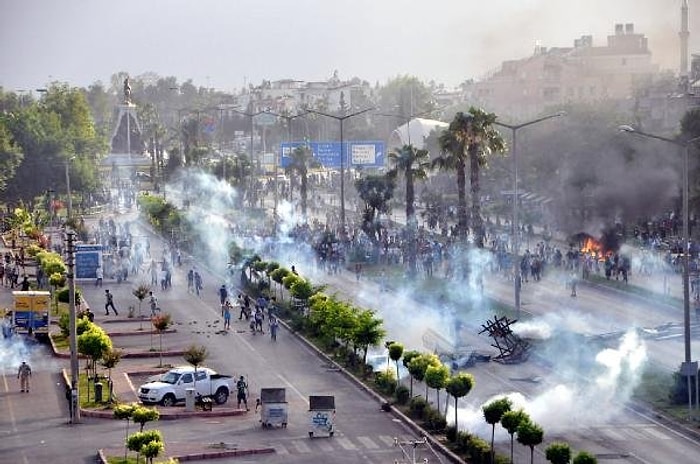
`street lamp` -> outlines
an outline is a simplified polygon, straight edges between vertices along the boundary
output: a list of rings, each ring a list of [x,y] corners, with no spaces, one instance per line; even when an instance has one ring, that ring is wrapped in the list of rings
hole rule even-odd
[[[507,124],[496,121],[494,124],[511,130],[512,134],[512,148],[511,148],[513,168],[513,199],[512,226],[514,270],[514,297],[515,301],[516,317],[520,318],[521,304],[521,296],[522,278],[519,260],[519,235],[518,224],[519,220],[518,187],[517,136],[517,131],[522,128],[533,125],[554,118],[566,115],[565,111],[541,117],[521,124]]]
[[[628,125],[620,125],[619,131],[634,134],[644,137],[663,141],[675,145],[683,150],[683,185],[682,189],[683,225],[682,231],[683,253],[683,268],[682,272],[683,288],[684,348],[684,362],[682,366],[681,373],[686,376],[687,380],[689,417],[692,409],[691,376],[695,377],[699,374],[697,362],[693,363],[691,359],[690,309],[689,274],[689,174],[689,152],[692,145],[700,140],[700,136],[685,141],[668,138],[640,131]]]
[[[340,202],[341,211],[340,217],[341,225],[345,230],[345,204],[344,181],[345,150],[343,136],[343,124],[345,120],[365,113],[375,109],[373,106],[353,113],[341,116],[333,115],[307,108],[306,111],[328,117],[339,121],[340,125],[340,144],[341,148],[340,165],[340,187],[341,191]]]

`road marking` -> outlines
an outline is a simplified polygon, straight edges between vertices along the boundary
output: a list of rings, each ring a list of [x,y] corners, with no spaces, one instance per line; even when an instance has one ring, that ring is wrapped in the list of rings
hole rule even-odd
[[[626,440],[626,437],[619,433],[615,430],[611,428],[600,428],[600,431],[610,439],[616,441],[622,441]]]
[[[274,447],[276,453],[280,455],[289,455],[290,453],[283,445],[279,445],[279,444]]]
[[[642,433],[636,429],[634,428],[629,427],[625,427],[621,429],[619,430],[621,430],[632,438],[632,439],[640,441],[643,440],[648,440],[651,438],[650,437]]]
[[[349,439],[345,438],[338,438],[334,440],[342,447],[346,450],[350,451],[354,451],[357,450],[357,446],[352,443]]]
[[[307,444],[303,441],[299,440],[292,440],[292,445],[296,448],[298,452],[303,453],[309,453],[312,451],[311,450]]]
[[[308,398],[302,394],[299,390],[284,377],[280,374],[277,374],[278,378],[281,380],[293,391],[308,405]]]
[[[394,447],[395,445],[395,438],[392,436],[383,435],[379,435],[377,438],[381,441],[387,446],[390,447]]]
[[[317,444],[320,449],[325,452],[333,452],[336,450],[333,446],[330,441],[322,440],[318,440],[313,443]]]
[[[355,438],[367,449],[377,449],[380,447],[369,437],[364,436],[360,436]]]
[[[645,426],[641,428],[641,430],[652,435],[657,439],[665,440],[669,440],[672,438],[656,428],[656,426]]]

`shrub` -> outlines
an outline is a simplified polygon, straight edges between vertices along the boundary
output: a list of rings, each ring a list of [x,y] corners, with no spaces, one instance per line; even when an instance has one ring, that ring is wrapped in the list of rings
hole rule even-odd
[[[469,433],[464,431],[460,431],[456,433],[456,438],[455,442],[457,449],[460,453],[465,453],[468,451],[468,447],[471,437]]]
[[[457,437],[457,429],[454,425],[450,425],[445,427],[445,435],[448,441],[453,442],[455,442]]]
[[[474,435],[471,434],[467,442],[467,452],[471,458],[469,462],[473,464],[490,464],[491,451],[489,443],[482,439]]]
[[[397,386],[397,382],[394,375],[393,371],[389,370],[383,370],[385,371],[378,372],[375,377],[375,383],[379,389],[388,394],[393,394]]]
[[[69,303],[69,288],[65,287],[57,292],[57,301],[64,303]],[[76,305],[80,305],[82,300],[81,299],[81,290],[76,288],[75,295],[75,301]]]
[[[419,419],[423,419],[425,410],[427,407],[427,401],[422,397],[418,396],[411,399],[409,405],[409,410],[412,417]]]
[[[445,417],[440,414],[437,410],[431,407],[427,407],[424,413],[425,426],[429,431],[436,432],[440,432],[444,430],[447,424]]]
[[[396,398],[397,403],[403,405],[407,404],[410,397],[410,393],[409,388],[404,385],[399,385],[396,389],[394,394]]]

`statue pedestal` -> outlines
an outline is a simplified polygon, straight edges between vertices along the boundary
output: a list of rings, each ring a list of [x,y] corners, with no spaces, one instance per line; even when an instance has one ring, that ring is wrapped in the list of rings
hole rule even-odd
[[[141,145],[141,136],[142,132],[135,105],[131,103],[124,103],[117,106],[118,112],[117,121],[112,135],[111,142],[112,152],[121,153],[126,153],[131,157],[132,152],[135,144],[139,149],[137,153],[140,155]]]

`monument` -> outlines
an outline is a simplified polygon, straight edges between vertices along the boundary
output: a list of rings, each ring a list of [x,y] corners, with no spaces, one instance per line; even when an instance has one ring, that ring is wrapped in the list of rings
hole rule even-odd
[[[127,155],[130,159],[132,155],[142,156],[144,146],[142,138],[142,132],[137,115],[136,106],[131,100],[131,88],[128,77],[124,78],[123,95],[123,102],[117,106],[118,114],[115,127],[111,139],[111,150],[112,154],[121,155]]]

